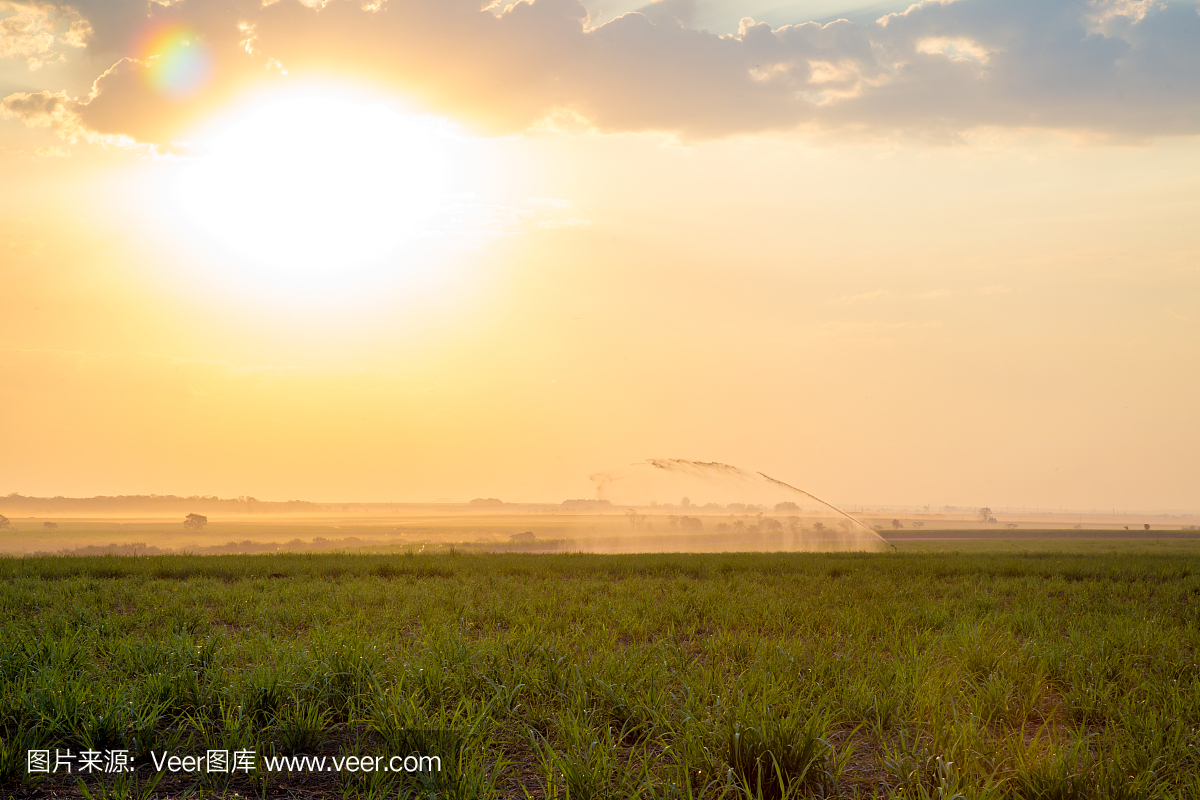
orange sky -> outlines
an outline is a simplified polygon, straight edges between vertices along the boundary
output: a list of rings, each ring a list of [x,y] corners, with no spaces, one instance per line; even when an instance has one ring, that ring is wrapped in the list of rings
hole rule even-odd
[[[1200,16],[1195,3],[1049,1],[1028,8],[992,0],[885,7],[800,3],[767,12],[751,3],[657,3],[640,11],[547,0],[482,11],[455,1],[370,10],[339,0],[323,4],[56,5],[0,1],[0,442],[0,493],[55,495],[164,493],[328,500],[559,499],[593,494],[587,475],[653,456],[722,461],[769,473],[835,502],[1193,510],[1200,507],[1200,369]]]

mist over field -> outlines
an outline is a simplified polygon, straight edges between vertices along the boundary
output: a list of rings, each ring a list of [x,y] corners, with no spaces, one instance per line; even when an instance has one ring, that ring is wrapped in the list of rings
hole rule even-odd
[[[675,459],[651,459],[591,475],[595,496],[552,503],[510,503],[494,497],[434,504],[277,502],[242,496],[237,498],[157,496],[38,498],[8,495],[0,503],[0,553],[35,553],[145,555],[176,553],[267,553],[287,551],[441,552],[458,548],[470,552],[877,552],[895,550],[895,542],[957,541],[996,538],[1025,540],[1075,538],[1200,538],[1200,515],[1089,513],[977,508],[840,509],[803,490],[772,477],[726,464]]]

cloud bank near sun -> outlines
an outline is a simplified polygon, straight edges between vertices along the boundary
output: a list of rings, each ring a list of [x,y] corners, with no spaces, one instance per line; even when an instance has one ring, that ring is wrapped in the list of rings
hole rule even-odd
[[[159,145],[182,137],[196,121],[238,91],[299,75],[330,74],[364,79],[402,91],[433,110],[466,118],[492,131],[519,131],[554,118],[582,121],[600,132],[663,130],[693,139],[788,129],[951,136],[982,126],[1057,129],[1118,138],[1200,133],[1200,14],[1196,3],[1139,0],[926,0],[872,22],[803,23],[776,28],[744,18],[736,34],[722,35],[690,29],[668,15],[631,12],[594,28],[579,0],[536,0],[481,9],[478,0],[295,0],[126,4],[85,0],[69,5],[0,2],[2,54],[28,60],[30,69],[80,46],[102,67],[90,91],[76,96],[52,87],[10,94],[2,100],[4,114],[76,138],[119,137]]]

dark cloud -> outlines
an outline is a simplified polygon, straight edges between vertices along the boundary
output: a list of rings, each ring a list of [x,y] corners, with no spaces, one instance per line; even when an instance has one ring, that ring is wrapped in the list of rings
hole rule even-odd
[[[184,100],[163,98],[146,79],[147,61],[123,59],[97,79],[91,96],[74,99],[44,93],[5,98],[6,112],[32,122],[68,110],[87,130],[157,143],[169,141],[237,90],[267,80],[326,74],[362,78],[417,98],[431,110],[463,117],[491,130],[519,131],[556,114],[570,114],[603,131],[661,130],[698,138],[773,130],[860,131],[875,134],[954,135],[979,126],[1061,129],[1121,138],[1200,133],[1200,18],[1196,4],[1127,0],[968,0],[923,2],[873,23],[808,23],[776,28],[745,19],[737,35],[721,36],[685,27],[694,4],[683,0],[668,0],[592,28],[579,0],[539,0],[483,12],[470,0],[393,0],[372,11],[360,2],[205,2],[184,0],[169,7],[76,4],[94,31],[89,49],[115,53],[149,17],[173,17],[200,31],[216,65],[206,90]],[[53,106],[51,112],[22,110],[39,102]]]

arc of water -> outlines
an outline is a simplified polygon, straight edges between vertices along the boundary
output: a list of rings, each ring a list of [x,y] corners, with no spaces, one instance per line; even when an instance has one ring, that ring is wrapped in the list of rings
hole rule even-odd
[[[774,478],[761,472],[757,472],[763,478],[776,484],[801,494],[827,507],[832,509],[856,525],[867,531],[875,537],[887,544],[895,551],[896,546],[885,539],[877,532],[851,516],[837,507],[816,497],[815,495]]]
[[[683,459],[648,459],[647,463],[657,468],[669,471],[674,470],[685,471],[695,475],[702,476],[704,470],[715,470],[748,482],[753,479],[753,475],[738,467],[720,462],[696,462]],[[887,541],[877,532],[832,504],[824,501],[812,494],[761,472],[757,472],[758,476],[768,481],[804,496],[835,512],[848,520],[854,525],[866,531],[872,536],[895,550],[895,545]]]

